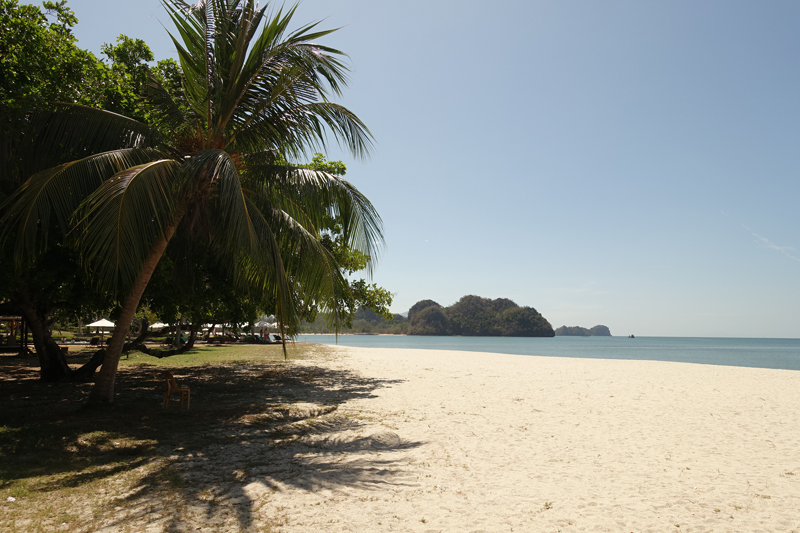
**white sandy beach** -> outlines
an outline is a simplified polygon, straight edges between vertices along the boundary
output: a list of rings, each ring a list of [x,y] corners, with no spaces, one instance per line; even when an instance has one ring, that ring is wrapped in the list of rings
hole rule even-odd
[[[243,493],[258,503],[255,520],[281,517],[283,532],[346,531],[494,532],[499,531],[749,532],[800,531],[800,428],[798,410],[800,372],[655,362],[550,358],[462,352],[349,348],[339,348],[340,356],[321,364],[333,369],[354,369],[366,379],[383,380],[380,387],[339,407],[337,415],[359,422],[319,442],[308,441],[307,452],[295,457],[286,483],[263,483],[256,474],[244,480]]]

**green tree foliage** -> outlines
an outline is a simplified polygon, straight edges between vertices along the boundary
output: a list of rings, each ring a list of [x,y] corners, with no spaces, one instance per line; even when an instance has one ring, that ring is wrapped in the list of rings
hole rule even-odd
[[[392,295],[388,290],[362,279],[350,279],[355,272],[370,271],[373,257],[348,245],[343,230],[343,221],[339,213],[331,212],[323,225],[321,237],[322,245],[331,253],[350,284],[338,296],[341,322],[345,328],[352,329],[352,322],[359,309],[372,311],[388,321],[393,320],[393,316],[389,310],[392,302]],[[299,166],[341,178],[346,174],[346,165],[340,161],[327,161],[323,154],[316,153],[311,163]],[[316,307],[311,307],[311,312],[303,318],[308,322],[314,322],[316,318],[315,313]]]
[[[146,119],[139,96],[147,82],[149,69],[147,63],[153,60],[152,52],[143,41],[121,35],[116,45],[104,44],[103,51],[111,63],[106,64],[91,53],[77,46],[72,30],[78,21],[73,11],[67,7],[67,0],[43,2],[43,9],[33,5],[20,5],[18,0],[0,0],[0,131],[7,140],[13,140],[12,135],[28,132],[28,118],[32,112],[43,110],[54,102],[76,103],[105,109],[140,119]]]
[[[354,314],[353,331],[367,333],[382,333],[405,334],[408,328],[408,319],[400,314],[392,314],[391,319],[387,319],[384,314],[379,314],[372,310],[361,308]]]
[[[443,307],[436,305],[430,305],[422,309],[414,315],[413,321],[411,321],[408,333],[411,335],[434,335],[439,336],[450,335],[452,331],[451,324]]]
[[[424,309],[430,306],[442,307],[440,304],[432,300],[423,300],[416,303],[409,309],[408,316],[409,321],[413,323],[418,313]]]
[[[487,336],[499,334],[499,325],[495,320],[496,311],[491,300],[472,295],[468,295],[463,297],[457,302],[448,308],[448,316],[451,320],[454,334],[461,335],[466,335]]]
[[[2,112],[0,123],[4,134],[10,129],[17,131],[24,129],[22,122],[31,109],[39,108],[55,100],[88,103],[98,94],[93,93],[97,60],[92,54],[77,47],[71,29],[77,22],[75,15],[66,5],[66,1],[54,2],[44,2],[45,11],[35,5],[19,5],[18,0],[0,0],[0,101]],[[52,24],[47,18],[48,14],[57,18]],[[82,86],[88,81],[88,86]]]
[[[497,322],[499,329],[499,335],[505,336],[526,337],[553,336],[553,330],[549,323],[534,308],[528,307],[506,308],[498,317]]]
[[[409,325],[408,334],[415,335],[449,335],[451,332],[451,324],[442,306],[433,300],[424,300],[418,302],[411,307],[408,314]]]
[[[75,235],[82,262],[100,288],[125,295],[115,331],[92,393],[92,401],[112,401],[117,367],[124,340],[146,287],[169,244],[188,251],[198,241],[230,272],[230,280],[255,297],[274,301],[280,321],[295,331],[301,317],[298,302],[316,301],[338,321],[339,296],[348,285],[330,252],[320,242],[320,232],[333,212],[339,217],[346,245],[371,256],[382,241],[382,223],[372,204],[349,183],[331,174],[280,164],[300,158],[311,149],[325,147],[327,131],[359,157],[368,154],[372,135],[351,111],[331,101],[345,85],[348,73],[341,52],[314,42],[334,30],[317,30],[314,23],[289,32],[295,8],[267,13],[268,6],[257,8],[253,0],[209,0],[193,6],[175,0],[165,4],[178,33],[173,38],[180,60],[184,102],[176,102],[168,90],[153,77],[148,89],[157,129],[123,116],[76,105],[62,105],[46,116],[48,139],[41,150],[66,147],[82,157],[31,176],[6,202],[2,229],[12,228],[18,235],[15,257],[18,265],[30,264],[48,244],[49,220]],[[180,253],[174,257],[191,264],[192,254]],[[170,136],[158,134],[168,128]]]
[[[109,106],[113,95],[119,95],[129,102],[134,102],[133,85],[127,82],[126,68],[148,68],[141,62],[152,56],[144,43],[136,41],[141,58],[116,53],[117,47],[106,46],[111,53],[111,68],[89,52],[78,48],[71,30],[78,21],[65,2],[44,2],[44,9],[31,5],[20,5],[17,0],[0,0],[0,197],[4,197],[18,189],[26,177],[76,156],[68,150],[41,150],[40,140],[48,134],[47,124],[32,119],[57,101],[79,103],[94,106]],[[33,343],[39,358],[42,380],[85,379],[86,373],[72,371],[49,333],[54,316],[64,317],[85,315],[89,310],[113,306],[109,300],[91,289],[90,283],[77,262],[77,256],[57,238],[46,253],[23,269],[14,269],[11,248],[7,241],[0,250],[0,298],[18,307],[25,316],[33,335]],[[125,112],[134,107],[118,106],[115,110]],[[56,229],[55,220],[50,220],[50,229]]]
[[[36,158],[26,158],[22,152],[26,140],[24,135],[29,128],[28,118],[32,112],[43,109],[53,101],[79,102],[87,104],[99,96],[97,90],[97,71],[103,67],[92,54],[77,47],[71,30],[77,21],[72,11],[66,7],[66,2],[44,2],[45,10],[33,5],[19,5],[18,0],[0,0],[0,185],[5,196],[18,187],[22,180],[37,169],[34,165]],[[57,18],[53,23],[48,21],[48,14]]]
[[[189,270],[175,268],[177,250],[173,248],[167,252],[160,262],[142,298],[142,304],[157,315],[161,321],[172,324],[182,322],[195,332],[199,332],[204,324],[229,324],[240,326],[256,322],[259,315],[264,313],[266,309],[274,309],[274,302],[266,302],[256,293],[241,288],[231,276],[231,272],[210,253],[197,250],[192,251],[193,259]]]
[[[110,74],[115,83],[105,85],[101,108],[118,113],[143,121],[148,122],[148,105],[143,97],[152,75],[152,70],[148,63],[154,62],[154,57],[151,51],[144,41],[140,39],[133,39],[121,34],[117,39],[117,45],[106,44],[102,45],[102,52],[111,61]]]
[[[408,332],[409,322],[405,316],[398,314],[391,315],[391,319],[387,319],[384,315],[379,314],[372,310],[362,308],[355,312],[353,317],[352,324],[348,331],[352,333],[371,334],[405,334]],[[304,323],[301,327],[301,332],[314,333],[333,333],[333,332],[323,317],[319,317],[313,323]]]
[[[437,303],[430,300],[421,301],[414,305],[409,312],[410,326],[407,333],[414,335],[453,335],[476,336],[525,336],[546,337],[554,335],[553,329],[547,320],[532,307],[520,307],[509,299],[489,299],[470,295],[465,296],[448,308],[444,308]]]

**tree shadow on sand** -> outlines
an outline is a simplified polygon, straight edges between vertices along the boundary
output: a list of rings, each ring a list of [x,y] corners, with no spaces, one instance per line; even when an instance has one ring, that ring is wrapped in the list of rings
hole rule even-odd
[[[24,441],[30,434],[56,429],[54,437],[62,443],[85,439],[87,432],[96,436],[91,455],[91,472],[54,441],[38,446],[42,452],[56,446],[62,460],[63,479],[56,482],[65,487],[139,468],[147,461],[143,475],[133,489],[110,500],[107,507],[113,510],[113,518],[101,520],[104,527],[158,524],[168,531],[193,531],[200,527],[220,527],[243,531],[255,526],[255,513],[276,491],[297,489],[303,491],[378,490],[412,483],[405,471],[404,453],[422,444],[405,440],[387,428],[374,428],[374,422],[338,409],[345,402],[373,397],[376,390],[399,383],[391,380],[369,379],[348,370],[335,370],[307,363],[185,367],[173,370],[180,383],[191,386],[191,410],[181,410],[176,401],[165,411],[159,406],[164,392],[160,368],[121,368],[118,380],[119,400],[112,411],[76,412],[74,400],[80,401],[85,391],[64,406],[60,415],[52,410],[34,426],[17,423],[17,436]],[[22,400],[20,387],[10,393],[20,414],[39,403],[32,396]],[[34,470],[16,469],[3,477],[34,475]],[[136,451],[121,463],[119,456]],[[3,386],[4,397],[8,397],[8,381]],[[362,434],[372,424],[371,435]],[[106,460],[108,468],[96,468]]]

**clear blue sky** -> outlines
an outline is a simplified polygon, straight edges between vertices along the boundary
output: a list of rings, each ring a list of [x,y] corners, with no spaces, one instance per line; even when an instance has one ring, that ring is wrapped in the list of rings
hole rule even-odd
[[[449,305],[468,294],[507,298],[540,311],[554,326],[606,324],[615,335],[800,337],[800,3],[795,1],[527,1],[411,0],[304,0],[296,17],[298,23],[324,19],[323,26],[343,28],[322,42],[348,52],[355,72],[342,102],[367,122],[378,142],[373,158],[358,162],[336,151],[327,155],[348,163],[348,178],[374,202],[385,221],[387,246],[373,280],[396,294],[393,311],[402,312],[422,298]],[[69,0],[80,21],[75,31],[81,46],[99,54],[100,45],[122,33],[147,41],[158,58],[175,56],[164,27],[170,24],[158,0]]]

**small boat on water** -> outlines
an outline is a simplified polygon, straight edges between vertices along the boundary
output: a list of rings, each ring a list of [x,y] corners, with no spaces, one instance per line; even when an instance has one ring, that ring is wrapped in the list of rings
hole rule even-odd
[[[632,334],[627,337],[632,339],[636,337]]]

